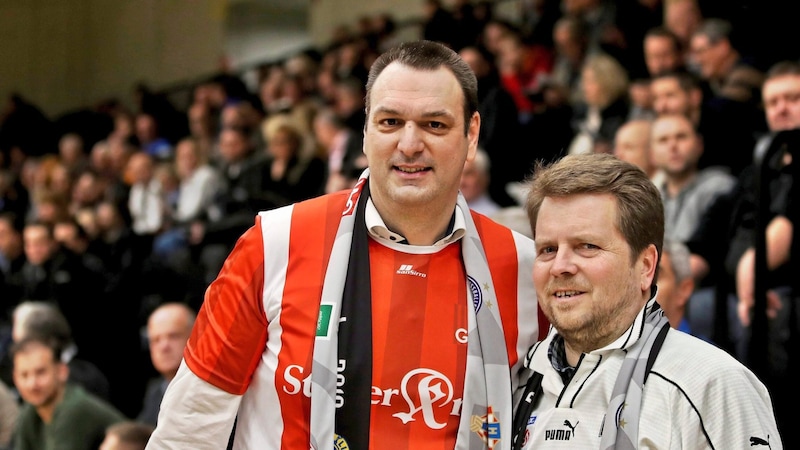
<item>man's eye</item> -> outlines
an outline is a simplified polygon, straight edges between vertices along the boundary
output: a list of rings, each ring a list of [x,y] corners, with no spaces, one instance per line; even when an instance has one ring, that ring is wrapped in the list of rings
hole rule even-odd
[[[386,125],[393,126],[398,124],[398,120],[396,119],[391,118],[387,119],[384,119],[383,122]]]
[[[443,123],[434,121],[435,122],[430,122],[430,127],[436,129],[444,128],[444,124]]]

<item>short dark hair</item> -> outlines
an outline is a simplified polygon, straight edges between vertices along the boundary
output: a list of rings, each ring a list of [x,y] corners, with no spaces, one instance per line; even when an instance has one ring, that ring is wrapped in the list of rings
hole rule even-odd
[[[800,75],[800,62],[791,60],[787,60],[783,61],[780,61],[770,66],[766,74],[765,81],[784,76],[789,75]]]
[[[732,24],[727,20],[719,18],[708,18],[702,22],[698,29],[694,33],[695,36],[705,36],[711,44],[715,44],[724,40],[731,42],[731,36],[733,29]]]
[[[19,341],[12,343],[10,348],[10,352],[13,361],[18,354],[27,352],[31,347],[38,345],[46,347],[50,349],[52,353],[53,361],[57,363],[63,363],[62,356],[64,349],[64,347],[60,341],[54,336],[35,335],[27,335]]]
[[[111,425],[106,428],[106,435],[114,435],[118,437],[120,441],[124,443],[137,445],[144,449],[154,429],[152,425],[138,421],[126,420],[127,421],[118,422]]]
[[[662,79],[675,79],[682,90],[687,93],[696,90],[700,90],[702,93],[702,86],[698,77],[687,70],[678,69],[653,75],[651,81]]]
[[[475,74],[470,67],[455,51],[441,43],[427,40],[419,40],[400,43],[380,55],[371,66],[366,85],[366,94],[365,103],[367,115],[369,114],[371,103],[371,90],[377,78],[387,66],[395,62],[414,69],[433,71],[444,66],[452,72],[458,81],[464,95],[464,131],[466,136],[469,130],[470,122],[473,115],[478,109],[477,82]]]
[[[661,37],[666,38],[670,41],[673,46],[674,50],[679,53],[683,51],[683,46],[678,36],[671,30],[665,26],[656,26],[647,30],[645,34],[645,39],[649,37]]]
[[[22,230],[24,226],[24,216],[18,214],[12,211],[2,211],[0,214],[0,221],[6,221],[16,232],[21,234]]]

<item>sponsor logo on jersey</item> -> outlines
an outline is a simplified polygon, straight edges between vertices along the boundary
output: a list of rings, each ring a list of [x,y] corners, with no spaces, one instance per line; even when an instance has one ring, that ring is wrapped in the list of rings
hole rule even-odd
[[[460,415],[461,398],[454,402],[453,393],[453,384],[443,373],[427,368],[418,368],[407,373],[401,381],[400,392],[408,407],[408,412],[393,413],[393,417],[397,417],[405,424],[415,420],[420,417],[430,429],[441,429],[446,426],[449,415]],[[415,404],[415,399],[419,400],[419,404]]]
[[[487,414],[482,416],[472,415],[470,423],[470,429],[480,437],[490,450],[491,449],[495,448],[501,439],[501,433],[499,420],[493,412],[492,405],[487,408]]]
[[[332,325],[331,320],[332,318],[333,304],[321,304],[318,317],[316,332],[316,337],[320,338],[325,338],[329,339],[330,337]]]
[[[569,420],[564,420],[563,424],[564,428],[551,429],[545,430],[545,441],[568,441],[575,436],[575,428],[578,426],[579,422],[576,422],[573,426]]]
[[[428,428],[437,430],[445,427],[450,416],[457,416],[461,414],[462,398],[454,398],[453,383],[445,375],[435,370],[426,368],[419,368],[409,372],[403,377],[400,387],[389,387],[383,388],[373,385],[371,389],[372,396],[371,403],[381,407],[391,407],[404,400],[407,408],[402,408],[403,412],[392,414],[406,424],[413,421],[421,420]],[[304,367],[297,365],[290,365],[284,371],[283,376],[285,383],[282,388],[285,393],[292,395],[301,394],[309,398],[311,397],[311,375],[305,373]],[[343,389],[345,381],[341,375],[344,370],[344,361],[340,360],[337,371],[336,407],[342,406],[345,400]]]
[[[469,291],[472,298],[473,306],[475,311],[478,312],[483,304],[483,298],[482,291],[480,287],[478,282],[472,277],[468,275],[467,278]]]
[[[415,270],[414,270],[412,265],[401,265],[397,271],[396,274],[405,275],[412,275],[424,278],[428,277],[427,276],[427,274],[419,272]]]

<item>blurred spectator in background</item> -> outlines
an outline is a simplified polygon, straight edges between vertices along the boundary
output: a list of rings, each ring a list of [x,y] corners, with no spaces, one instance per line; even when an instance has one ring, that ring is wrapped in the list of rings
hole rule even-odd
[[[86,230],[77,220],[73,215],[69,217],[58,221],[53,225],[53,236],[55,240],[64,252],[71,253],[71,256],[80,260],[82,264],[92,272],[101,275],[107,280],[113,277],[112,273],[107,272],[106,264],[101,257],[96,246],[92,246],[92,239],[89,235]],[[104,282],[104,286],[108,283]]]
[[[689,118],[696,131],[703,137],[704,151],[698,163],[699,168],[717,167],[725,170],[734,176],[738,176],[744,168],[751,163],[757,134],[764,129],[763,119],[755,119],[758,109],[740,102],[716,101],[706,97],[697,77],[687,72],[667,72],[655,76],[650,83],[653,100],[653,109],[657,115],[672,114],[682,114]]]
[[[333,108],[346,126],[350,128],[354,133],[363,133],[366,118],[365,107],[365,97],[364,82],[353,76],[337,79],[334,83],[334,87]]]
[[[703,15],[698,0],[663,0],[664,4],[664,26],[677,37],[681,45],[680,46],[684,53],[684,59],[688,61],[691,46],[690,45],[693,34],[700,26],[703,20]]]
[[[267,147],[264,157],[255,169],[259,173],[257,184],[250,187],[253,210],[261,211],[272,209],[317,196],[325,191],[326,164],[313,142],[313,136],[309,133],[305,133],[289,119],[270,122],[269,127],[263,130]]]
[[[647,70],[649,76],[653,77],[664,73],[680,71],[685,69],[685,54],[678,37],[671,30],[664,26],[658,26],[648,30],[644,37],[643,46],[644,58]]]
[[[116,423],[106,428],[105,437],[98,450],[144,450],[154,428],[154,426],[135,421],[127,420],[125,421]]]
[[[151,157],[156,160],[167,160],[173,158],[173,147],[169,140],[164,136],[163,132],[160,128],[160,125],[152,114],[141,112],[135,116],[135,135],[142,150]]]
[[[143,151],[139,151],[132,155],[127,165],[126,172],[126,178],[130,184],[130,192],[128,198],[127,207],[131,220],[131,227],[137,242],[134,249],[140,251],[140,259],[146,259],[151,253],[155,236],[161,231],[165,221],[165,208],[161,182],[155,175],[156,162],[153,156]]]
[[[161,399],[169,383],[175,376],[183,358],[183,352],[195,321],[195,311],[185,304],[174,302],[168,302],[157,307],[150,315],[147,321],[146,334],[151,362],[158,375],[149,381],[141,410],[137,417],[138,421],[156,426]]]
[[[421,34],[423,39],[439,42],[444,44],[452,48],[452,43],[453,37],[458,35],[458,31],[456,28],[456,22],[451,12],[444,6],[440,0],[423,0],[423,17],[422,21],[423,27]]]
[[[732,40],[732,27],[729,21],[716,18],[709,18],[704,20],[691,36],[690,45],[690,65],[709,86],[713,95],[745,103],[760,104],[760,89],[764,77],[763,73],[742,56]]]
[[[599,53],[589,56],[586,60],[581,72],[581,87],[583,94],[583,101],[576,105],[573,114],[573,128],[576,134],[569,146],[568,153],[574,154],[598,152],[603,153],[612,153],[613,139],[619,127],[627,120],[630,108],[627,96],[629,81],[626,71],[615,58],[606,54]]]
[[[656,185],[660,185],[663,181],[664,174],[654,165],[651,147],[651,135],[652,121],[645,119],[629,120],[618,129],[614,139],[613,153],[617,158],[631,163],[643,170]]]
[[[208,161],[212,164],[217,164],[219,157],[218,140],[219,120],[215,111],[207,104],[199,102],[193,102],[189,107],[187,111],[187,116],[189,124],[190,136],[195,140],[200,151],[202,158]]]
[[[658,169],[664,172],[664,181],[658,187],[665,205],[665,219],[664,230],[665,238],[685,243],[695,231],[699,222],[708,210],[715,198],[730,191],[735,183],[735,177],[715,167],[700,169],[697,165],[704,148],[702,138],[697,134],[688,117],[676,114],[665,114],[654,120],[651,132],[651,145],[654,163]]]
[[[52,226],[41,222],[33,222],[25,225],[23,232],[24,251],[26,258],[21,270],[11,280],[3,296],[8,299],[8,304],[14,306],[24,300],[36,300],[50,302],[57,305],[69,323],[75,342],[82,351],[85,358],[99,365],[104,355],[103,348],[105,336],[103,330],[96,326],[95,315],[101,310],[102,300],[106,287],[105,277],[84,264],[82,258],[62,248],[54,238]]]
[[[58,154],[60,162],[66,167],[71,179],[75,179],[79,173],[88,167],[89,163],[88,156],[84,146],[84,140],[78,133],[70,132],[61,136],[58,142]]]
[[[451,2],[450,10],[454,23],[454,30],[456,34],[449,37],[450,41],[450,47],[457,52],[466,46],[470,45],[474,45],[478,43],[484,23],[478,21],[474,11],[475,6],[471,0],[455,0]]]
[[[0,291],[5,292],[0,303],[0,329],[10,324],[11,314],[16,300],[12,294],[12,281],[22,269],[25,261],[21,226],[22,222],[16,214],[9,212],[0,212]]]
[[[367,166],[366,156],[363,151],[363,133],[357,132],[348,127],[337,113],[330,107],[323,107],[316,114],[313,125],[315,138],[327,160],[325,192],[330,193],[340,190],[352,188],[360,175]]]
[[[619,3],[605,0],[561,0],[561,7],[563,15],[578,18],[585,23],[588,34],[587,44],[590,53],[601,52],[612,56],[619,61],[624,61],[627,67],[631,65],[627,54],[628,46],[624,32],[618,27],[618,13]]]
[[[23,184],[19,175],[14,173],[10,170],[0,168],[0,212],[8,212],[13,213],[22,218],[27,217],[30,207],[30,194],[27,188]]]
[[[553,71],[554,58],[550,49],[540,44],[531,44],[524,41],[522,36],[517,28],[508,28],[504,34],[497,39],[496,62],[502,85],[512,96],[517,107],[518,121],[523,125],[528,123],[538,109],[540,101],[533,95],[541,91],[542,84]]]
[[[510,197],[504,187],[511,181],[521,181],[527,174],[527,169],[536,158],[539,147],[531,148],[520,143],[522,136],[522,129],[518,116],[518,110],[513,97],[503,86],[493,55],[482,46],[466,46],[458,53],[472,69],[476,76],[478,84],[478,110],[481,116],[481,132],[479,136],[479,145],[488,155],[490,162],[491,179],[488,189],[489,194],[493,201],[502,206],[516,205],[516,200]]]
[[[556,22],[562,15],[560,0],[523,0],[519,2],[519,16],[520,30],[533,42],[539,43],[551,48],[553,47],[553,28]],[[493,4],[491,2],[480,2],[485,3]]]
[[[736,178],[717,166],[699,169],[698,162],[704,148],[702,137],[698,135],[688,118],[680,114],[665,114],[656,119],[653,124],[651,135],[653,159],[657,167],[665,174],[664,181],[657,186],[661,193],[665,208],[665,238],[686,244],[694,235],[707,215],[711,212],[716,199],[725,197],[734,187]],[[708,278],[697,282],[690,304],[689,320],[694,334],[710,337],[716,343],[720,343],[713,330],[714,316],[713,310],[714,298],[713,282]]]
[[[68,380],[83,387],[87,391],[109,402],[111,387],[107,376],[93,363],[83,358],[80,350],[73,340],[71,327],[64,316],[57,307],[51,303],[40,301],[23,301],[14,309],[11,336],[13,342],[19,342],[31,336],[56,339],[62,349],[61,359],[69,368]],[[14,383],[11,375],[11,361],[4,362],[9,372],[3,374],[5,382]],[[6,355],[9,360],[11,355]]]
[[[153,250],[154,256],[159,262],[179,271],[186,271],[189,257],[187,253],[189,228],[191,223],[204,217],[214,200],[214,196],[224,187],[220,172],[208,163],[198,140],[192,137],[188,137],[179,141],[176,147],[175,168],[179,183],[175,207],[166,219],[165,225],[155,238]]]
[[[98,174],[94,169],[88,168],[77,174],[70,195],[69,211],[73,216],[81,209],[95,207],[99,202],[103,200],[108,186],[105,179]]]
[[[479,213],[490,216],[500,210],[500,206],[492,200],[488,193],[488,187],[490,183],[490,169],[491,163],[487,153],[479,147],[473,160],[465,162],[461,177],[460,186],[460,190],[467,202],[469,208]]]
[[[594,51],[589,48],[589,32],[587,24],[578,17],[566,15],[559,18],[553,29],[554,52],[554,64],[551,76],[548,82],[549,86],[558,88],[551,95],[557,94],[560,103],[566,103],[572,105],[576,104],[583,99],[583,94],[580,88],[581,71],[587,56]]]
[[[264,156],[252,146],[251,130],[232,128],[222,129],[219,140],[222,163],[220,171],[223,177],[224,188],[217,193],[205,216],[190,225],[189,242],[193,247],[193,259],[199,262],[205,274],[203,280],[206,285],[215,278],[225,258],[239,235],[252,225],[257,210],[253,206],[252,188],[260,183],[259,163]]]
[[[14,384],[24,402],[14,435],[13,446],[14,450],[39,450],[49,448],[52,441],[64,447],[76,450],[96,450],[104,438],[106,426],[126,419],[124,415],[110,404],[88,392],[80,386],[68,382],[69,368],[62,359],[62,348],[57,340],[40,336],[28,336],[12,346]]]
[[[665,239],[660,260],[657,280],[658,294],[656,298],[662,309],[667,317],[672,328],[688,333],[693,334],[686,316],[688,302],[694,289],[694,281],[691,271],[689,250],[683,243]],[[697,335],[705,340],[709,340],[705,336]]]
[[[0,450],[13,450],[10,446],[13,434],[16,427],[20,408],[19,401],[17,395],[6,382],[0,382]]]

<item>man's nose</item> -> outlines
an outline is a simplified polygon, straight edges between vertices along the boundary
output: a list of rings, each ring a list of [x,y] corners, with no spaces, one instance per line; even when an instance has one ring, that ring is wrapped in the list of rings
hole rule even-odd
[[[574,253],[565,249],[557,249],[551,268],[551,274],[554,276],[560,276],[566,274],[575,274],[577,267],[574,260]]]
[[[403,152],[409,154],[421,151],[423,147],[423,142],[421,138],[421,131],[416,124],[408,121],[400,132],[401,134],[398,144],[398,148]]]

